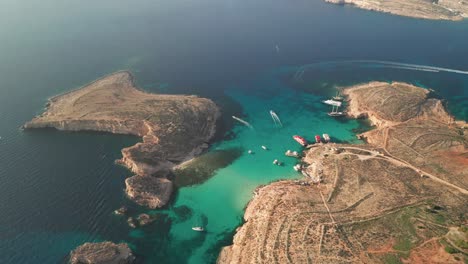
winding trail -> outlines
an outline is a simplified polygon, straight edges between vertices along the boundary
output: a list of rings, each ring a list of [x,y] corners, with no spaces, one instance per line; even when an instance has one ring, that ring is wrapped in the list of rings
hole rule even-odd
[[[364,159],[369,159],[373,158],[386,160],[398,166],[402,166],[410,168],[417,172],[418,174],[426,176],[431,179],[435,181],[457,190],[463,194],[468,196],[468,190],[465,189],[444,180],[443,180],[436,176],[420,169],[408,163],[390,155],[391,154],[385,155],[379,153],[379,152],[361,148],[357,147],[340,147],[346,149],[351,149],[368,152],[373,155],[370,157],[365,155],[361,155],[349,152],[345,154],[350,154],[358,156]]]

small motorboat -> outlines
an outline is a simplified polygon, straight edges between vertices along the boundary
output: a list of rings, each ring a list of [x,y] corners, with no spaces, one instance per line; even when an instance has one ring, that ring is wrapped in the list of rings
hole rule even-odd
[[[192,230],[199,232],[203,232],[204,230],[204,228],[199,226],[195,226],[197,227],[192,227]]]
[[[321,139],[320,135],[316,135],[315,138],[316,143],[321,143]]]
[[[295,171],[300,171],[302,169],[302,165],[301,164],[297,164],[293,167]]]
[[[330,143],[330,136],[327,134],[323,134],[323,137],[324,141],[328,143],[329,141]]]
[[[269,150],[268,149],[266,146],[262,145],[261,148],[265,150]]]
[[[253,151],[252,150],[248,150],[248,154],[253,154]]]
[[[308,142],[307,144],[306,138],[305,140],[303,137],[296,135],[295,136],[294,134],[293,139],[303,146],[307,146]]]
[[[285,153],[286,156],[293,157],[299,157],[299,153],[296,151],[287,150]]]

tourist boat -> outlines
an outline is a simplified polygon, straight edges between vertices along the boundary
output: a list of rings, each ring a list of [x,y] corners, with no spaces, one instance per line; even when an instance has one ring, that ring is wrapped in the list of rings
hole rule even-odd
[[[326,100],[322,101],[323,103],[334,106],[340,107],[342,104],[342,102],[329,99],[330,100]]]
[[[294,135],[293,138],[295,140],[300,144],[303,146],[307,146],[308,143],[307,142],[303,137],[296,135]]]
[[[266,146],[262,145],[261,148],[265,150],[269,150],[268,149]]]
[[[316,143],[321,143],[321,139],[320,135],[316,135],[315,138]]]
[[[329,141],[330,143],[330,136],[328,134],[324,134],[322,135],[324,140],[324,141],[328,143]]]
[[[192,230],[199,232],[203,232],[204,230],[204,228],[199,226],[195,226],[197,227],[192,227]]]
[[[341,96],[341,92],[337,92],[335,96],[331,98],[334,100],[337,101],[342,101],[345,99]]]
[[[286,156],[293,157],[299,157],[299,153],[296,151],[287,150],[285,153]]]
[[[345,115],[347,113],[339,111],[338,110],[339,107],[337,105],[335,109],[335,106],[332,106],[332,111],[328,113],[329,116],[334,117],[340,117]]]

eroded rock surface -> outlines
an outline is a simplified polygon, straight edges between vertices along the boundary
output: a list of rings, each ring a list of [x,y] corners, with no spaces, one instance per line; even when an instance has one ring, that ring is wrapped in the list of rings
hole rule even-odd
[[[80,246],[74,250],[70,253],[70,263],[75,264],[129,264],[134,262],[135,258],[132,253],[131,249],[125,244],[117,244],[110,242],[103,242],[101,243],[86,243]]]
[[[244,217],[246,223],[237,230],[232,246],[223,248],[217,263],[357,263],[420,262],[461,263],[465,257],[462,253],[449,254],[443,250],[449,246],[458,246],[451,239],[449,230],[466,224],[468,212],[468,192],[466,187],[468,182],[468,156],[466,131],[455,123],[443,109],[439,100],[427,98],[427,92],[421,88],[399,83],[387,84],[377,82],[344,89],[349,98],[349,113],[354,116],[369,116],[377,128],[364,134],[370,144],[360,145],[332,144],[318,144],[308,150],[303,161],[310,168],[309,172],[323,179],[320,185],[305,184],[301,181],[281,181],[259,188],[246,210]],[[440,158],[436,165],[431,164]]]
[[[457,21],[468,17],[468,2],[465,0],[324,0],[327,2],[341,5],[346,4],[353,5],[363,9],[393,14],[402,16],[425,19],[440,20],[450,20]]]
[[[173,188],[173,183],[169,180],[164,178],[160,178],[149,176],[145,176],[137,175],[126,179],[126,192],[129,198],[130,198],[139,204],[148,207],[152,209],[158,208],[163,206],[169,201]]]
[[[158,172],[170,170],[174,165],[191,158],[200,153],[208,147],[207,143],[214,134],[216,121],[220,114],[219,109],[211,100],[194,96],[149,94],[136,88],[131,74],[125,71],[115,73],[93,82],[79,89],[51,98],[45,112],[24,125],[25,129],[52,127],[60,130],[73,131],[98,131],[122,134],[134,135],[142,138],[142,142],[122,150],[123,158],[118,162],[140,176],[157,176]],[[163,206],[167,200],[169,182],[147,179],[149,183],[163,193],[158,194],[145,188],[148,193],[139,195],[134,193],[143,188],[126,187],[133,192],[128,196],[138,202],[136,203]],[[141,177],[129,181],[134,184],[144,181]]]

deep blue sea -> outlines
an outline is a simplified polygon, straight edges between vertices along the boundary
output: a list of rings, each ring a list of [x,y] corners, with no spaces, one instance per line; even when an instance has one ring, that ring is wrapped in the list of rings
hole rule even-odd
[[[106,240],[129,243],[141,263],[214,263],[221,247],[230,244],[235,230],[242,222],[243,209],[257,186],[279,179],[295,179],[300,177],[292,168],[296,161],[283,157],[285,149],[300,150],[290,135],[300,134],[312,140],[315,134],[329,133],[334,140],[358,143],[354,133],[367,127],[358,121],[330,119],[326,114],[329,109],[320,103],[322,99],[335,94],[335,88],[373,80],[409,82],[422,87],[434,89],[437,95],[446,100],[449,110],[459,119],[468,120],[468,21],[452,22],[417,20],[327,4],[320,0],[236,0],[133,0],[68,1],[58,0],[0,0],[0,263],[64,263],[71,249],[85,242]],[[139,138],[87,132],[73,133],[44,130],[21,131],[20,126],[42,111],[48,97],[76,88],[102,76],[123,69],[129,69],[135,74],[138,85],[148,91],[158,93],[196,94],[211,98],[223,107],[223,126],[210,151],[233,153],[228,162],[205,181],[178,189],[171,204],[165,209],[148,211],[127,200],[124,194],[124,180],[131,172],[114,164],[122,148],[137,143]],[[122,205],[128,205],[132,216],[145,212],[159,216],[154,223],[143,228],[131,229],[124,218],[111,213]],[[240,116],[252,124],[253,130],[232,121],[231,115]],[[268,113],[273,109],[281,119],[283,127],[276,127]],[[194,233],[190,227],[202,224],[207,228],[205,233]],[[271,165],[275,158],[285,163],[282,167]],[[268,145],[269,151],[261,150],[260,145]]]

